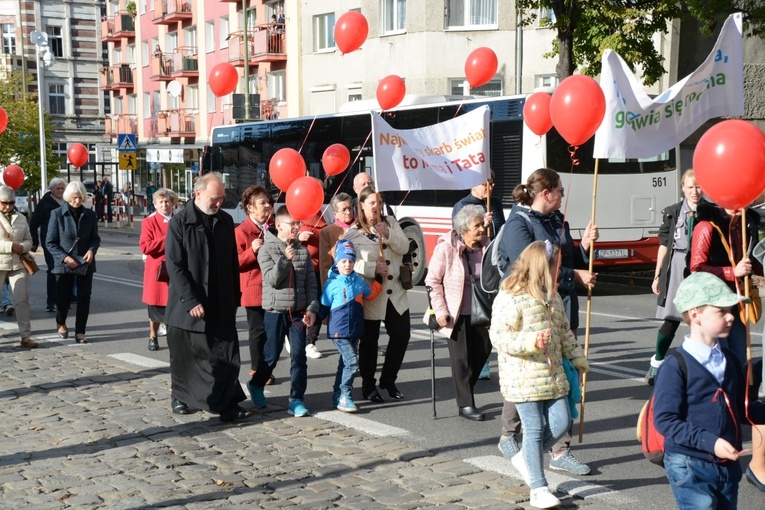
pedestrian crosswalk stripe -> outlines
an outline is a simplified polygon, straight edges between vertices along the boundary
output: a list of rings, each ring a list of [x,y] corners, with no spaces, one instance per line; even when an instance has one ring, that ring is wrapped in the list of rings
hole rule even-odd
[[[118,353],[109,355],[109,357],[122,361],[148,368],[165,368],[170,366],[170,364],[166,362],[143,356],[130,353]]]

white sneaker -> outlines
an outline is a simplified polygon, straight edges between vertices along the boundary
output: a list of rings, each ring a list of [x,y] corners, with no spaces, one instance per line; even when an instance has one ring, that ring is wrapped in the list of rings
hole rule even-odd
[[[519,473],[526,484],[530,486],[530,479],[528,471],[523,454],[522,447],[511,459],[511,463]]]
[[[318,359],[323,357],[322,353],[318,350],[314,344],[307,344],[306,347],[306,356],[309,358],[314,359]]]
[[[536,508],[545,509],[559,506],[561,502],[558,498],[551,493],[548,487],[540,487],[531,491],[530,496],[530,506]]]
[[[160,336],[166,336],[167,334],[167,332],[166,327],[164,323],[161,323],[158,329],[157,335]]]

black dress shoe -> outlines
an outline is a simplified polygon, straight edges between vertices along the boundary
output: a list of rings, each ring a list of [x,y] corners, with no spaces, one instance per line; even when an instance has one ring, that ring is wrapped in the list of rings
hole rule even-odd
[[[219,418],[221,422],[232,422],[238,420],[244,419],[250,416],[251,412],[241,407],[238,406],[224,410],[221,414]]]
[[[378,391],[375,389],[368,393],[364,392],[363,391],[363,395],[364,399],[377,403],[384,403],[385,401]]]
[[[384,385],[381,382],[380,387],[382,389],[386,389],[390,397],[395,400],[400,400],[404,399],[404,395],[399,391],[393,383],[388,384]]]
[[[187,414],[191,414],[191,411],[187,404],[173,398],[172,403],[172,412],[175,414],[181,414],[183,415]]]
[[[474,421],[484,421],[485,415],[473,407],[469,406],[467,407],[463,407],[459,408],[459,415],[467,419]]]
[[[158,351],[159,349],[158,339],[155,337],[150,337],[148,344],[148,350],[153,351]]]

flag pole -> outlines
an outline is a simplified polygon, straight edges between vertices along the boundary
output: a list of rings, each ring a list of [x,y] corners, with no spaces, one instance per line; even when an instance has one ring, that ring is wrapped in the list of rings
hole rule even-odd
[[[588,284],[588,293],[586,313],[584,353],[586,359],[589,359],[589,350],[591,317],[592,293],[592,286]],[[583,443],[583,429],[586,397],[587,375],[585,372],[582,377],[582,396],[580,405],[579,428],[579,443]],[[595,162],[593,182],[591,214],[591,225],[595,225],[597,188],[599,165],[599,159],[596,157]],[[591,240],[589,248],[589,272],[593,273],[594,251],[594,241]]]
[[[746,302],[745,307],[744,322],[746,334],[746,353],[747,365],[751,367],[751,349],[750,326],[750,318],[753,312],[751,302]],[[746,227],[746,216],[747,208],[743,206],[741,217],[742,243],[742,252],[744,259],[749,257],[747,244],[748,230]],[[744,280],[744,294],[745,298],[750,298],[750,283],[751,279],[750,275],[745,275]],[[747,370],[749,377],[748,384],[753,384],[753,375],[750,370]]]
[[[487,179],[485,186],[487,191],[486,200],[486,207],[487,213],[491,213],[490,204],[491,194],[492,188],[490,185],[490,179]],[[491,238],[491,228],[493,221],[487,226],[487,237]]]

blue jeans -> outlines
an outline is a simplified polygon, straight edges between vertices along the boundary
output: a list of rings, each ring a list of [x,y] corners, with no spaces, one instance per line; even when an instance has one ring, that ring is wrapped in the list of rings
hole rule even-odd
[[[677,453],[666,453],[664,459],[667,476],[677,505],[680,510],[686,509],[691,510],[720,509],[735,510],[737,506],[738,488],[742,475],[742,470],[739,462],[728,462],[724,464],[717,464]]]
[[[2,293],[0,299],[0,308],[5,308],[12,305],[11,292],[10,286],[7,279],[2,283]]]
[[[522,423],[523,440],[522,447],[525,462],[529,473],[531,490],[548,485],[544,475],[543,466],[543,453],[551,448],[568,430],[571,420],[567,396],[557,399],[532,402],[516,402],[515,405]]]
[[[335,382],[333,386],[334,394],[346,397],[352,397],[352,391],[353,383],[358,367],[358,347],[359,339],[332,339],[340,355],[336,375]]]
[[[307,385],[307,360],[305,351],[306,343],[306,336],[305,327],[302,322],[303,313],[284,314],[266,311],[264,315],[264,326],[266,337],[262,355],[258,363],[258,367],[252,381],[255,386],[264,387],[276,366],[282,351],[285,335],[288,335],[290,343],[290,377],[291,381],[290,396],[290,401],[298,399],[303,400]]]

